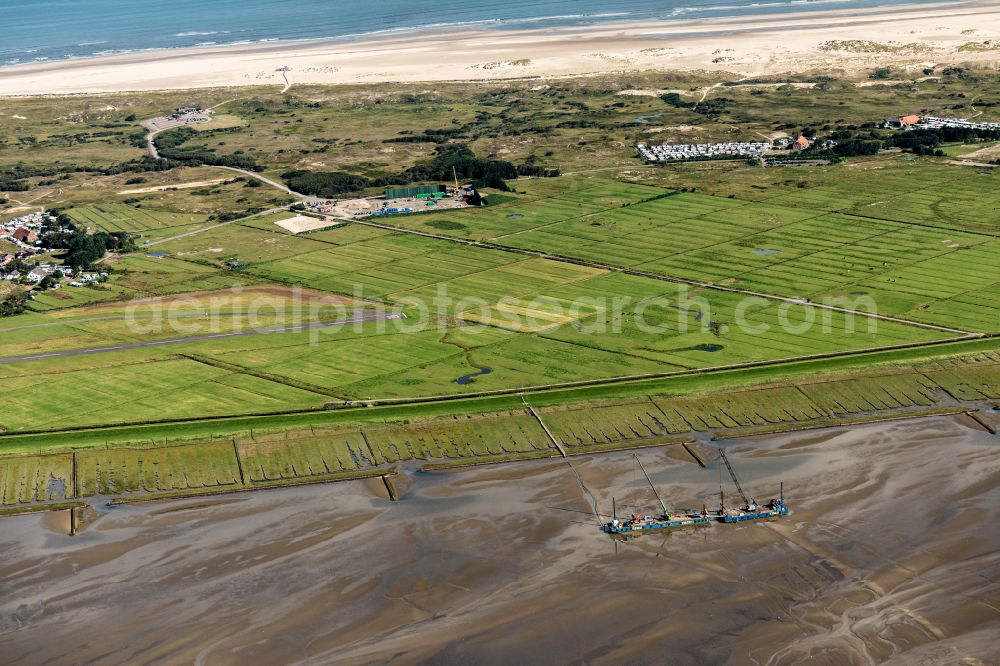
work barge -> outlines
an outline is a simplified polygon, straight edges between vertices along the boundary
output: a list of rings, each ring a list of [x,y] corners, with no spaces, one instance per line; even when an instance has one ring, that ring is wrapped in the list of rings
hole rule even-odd
[[[622,537],[637,535],[650,530],[669,529],[684,527],[707,526],[713,523],[735,523],[754,520],[771,519],[789,515],[790,511],[785,503],[782,482],[778,498],[773,498],[762,506],[746,495],[724,450],[720,450],[720,455],[743,501],[739,507],[733,508],[726,506],[724,493],[720,483],[720,503],[718,509],[710,510],[703,506],[701,510],[691,509],[669,510],[658,493],[637,455],[632,454],[657,500],[661,511],[659,515],[632,514],[623,520],[618,520],[616,503],[613,498],[612,520],[604,525],[603,529],[609,534]]]

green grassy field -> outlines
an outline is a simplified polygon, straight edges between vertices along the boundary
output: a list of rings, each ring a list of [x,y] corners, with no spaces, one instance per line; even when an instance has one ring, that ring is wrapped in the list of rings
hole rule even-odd
[[[77,223],[103,231],[133,231],[140,232],[162,228],[201,224],[207,221],[207,216],[201,215],[187,214],[133,207],[125,204],[107,203],[69,209],[65,211]]]
[[[445,328],[399,333],[391,330],[375,336],[347,332],[324,336],[319,346],[289,344],[257,350],[240,347],[208,353],[230,362],[338,389],[347,398],[406,397],[464,390],[482,390],[694,368],[939,339],[947,335],[891,322],[880,322],[874,333],[862,321],[854,332],[784,331],[780,319],[794,326],[802,323],[810,313],[801,306],[785,309],[766,302],[746,315],[750,326],[766,326],[772,330],[764,337],[735,326],[740,295],[702,290],[687,297],[703,299],[708,309],[704,312],[685,302],[677,285],[640,277],[619,275],[577,265],[464,246],[454,246],[445,241],[383,232],[372,238],[256,265],[249,269],[263,279],[397,302],[418,299],[426,304],[446,292],[470,321],[485,321],[498,331],[475,326],[462,332],[464,343],[449,339],[456,323],[446,320]],[[505,312],[493,309],[485,320],[476,307],[463,310],[458,301],[474,298],[493,307],[505,298],[532,305],[538,320],[515,327]],[[453,380],[484,366],[493,370],[462,389]],[[642,313],[652,331],[637,326],[636,314],[645,298],[663,299]],[[596,305],[582,308],[567,320],[548,315],[548,311],[570,312],[569,305],[582,300]],[[629,299],[613,322],[609,304],[615,296]],[[829,313],[831,330],[847,331],[842,313]],[[706,317],[727,327],[714,334],[698,319]],[[451,317],[458,313],[443,307],[439,313],[432,305],[432,315]]]
[[[241,424],[230,435],[199,439],[196,433],[212,424],[194,424],[194,431],[171,426],[147,431],[147,438],[105,443],[71,453],[0,455],[0,486],[6,506],[100,495],[133,496],[227,491],[379,473],[389,465],[408,460],[468,462],[501,461],[509,458],[559,455],[540,423],[524,407],[504,406],[496,400],[469,406],[430,405],[329,413],[297,426],[283,416]],[[990,352],[974,356],[950,357],[933,362],[881,370],[861,378],[843,374],[762,385],[751,389],[705,392],[682,396],[653,392],[641,397],[597,400],[537,407],[539,417],[569,454],[682,441],[693,433],[709,432],[726,436],[960,411],[974,406],[955,402],[1000,400],[1000,352]],[[121,434],[133,438],[139,431],[132,429]]]
[[[744,390],[790,382],[809,382],[818,378],[863,377],[869,374],[915,368],[928,372],[941,372],[944,378],[954,377],[946,373],[961,370],[956,377],[969,377],[974,381],[947,379],[976,399],[987,400],[994,391],[988,379],[991,365],[995,365],[1000,345],[994,337],[926,346],[737,368],[694,371],[665,377],[618,382],[600,382],[531,393],[531,404],[540,408],[602,402],[619,402],[650,396],[684,396]],[[524,406],[515,390],[505,394],[438,401],[381,401],[372,405],[284,414],[181,421],[164,424],[140,424],[54,431],[37,434],[6,433],[0,439],[0,453],[12,454],[143,441],[181,442],[212,437],[242,437],[250,433],[308,429],[358,423],[396,424],[413,423],[435,418],[462,418],[466,414],[520,409]],[[41,369],[58,372],[66,360],[46,361]],[[975,379],[980,373],[986,373],[984,381]]]
[[[131,353],[116,362],[98,361],[96,365],[60,369],[54,376],[41,371],[36,364],[10,365],[4,367],[4,381],[10,392],[1,425],[5,430],[52,428],[120,422],[184,418],[197,413],[207,416],[260,411],[277,411],[299,408],[320,407],[327,397],[284,384],[230,371],[182,358],[148,358],[149,352]]]
[[[1000,280],[994,268],[1000,230],[995,221],[1000,205],[1000,190],[989,185],[994,176],[925,164],[917,168],[892,158],[876,170],[868,170],[864,187],[849,193],[825,184],[803,190],[793,187],[759,201],[663,190],[595,179],[540,181],[518,183],[525,193],[518,201],[471,212],[434,214],[390,219],[392,224],[419,231],[488,241],[501,245],[756,292],[850,304],[860,297],[872,297],[879,313],[973,331],[993,331],[1000,311]],[[844,177],[848,188],[859,171],[848,165],[826,169]],[[921,185],[923,192],[899,193],[903,181],[910,189]],[[963,217],[952,222],[942,212],[954,211]],[[958,229],[977,226],[975,233]]]
[[[289,235],[262,217],[156,245],[161,258],[135,254],[115,263],[113,279],[94,301],[131,295],[154,296],[273,282],[401,304],[408,328],[368,325],[337,330],[188,343],[153,355],[147,350],[107,353],[99,366],[88,359],[59,362],[60,387],[41,397],[27,391],[40,365],[14,364],[3,369],[17,391],[2,425],[10,431],[122,422],[178,418],[187,413],[218,416],[319,407],[326,400],[406,399],[656,374],[940,340],[955,334],[886,321],[856,320],[851,331],[850,315],[765,299],[744,310],[741,294],[698,288],[566,262],[355,225],[299,236]],[[890,314],[917,300],[916,285],[940,285],[948,273],[986,286],[969,297],[990,303],[989,237],[959,232],[942,232],[884,221],[851,227],[851,216],[669,190],[596,178],[566,178],[524,182],[526,194],[500,206],[426,218],[460,220],[472,230],[481,214],[489,220],[512,219],[522,229],[498,236],[498,242],[648,271],[797,296],[844,283],[846,256],[878,271],[889,287],[865,287],[882,302],[891,293]],[[37,303],[52,313],[54,327],[10,332],[0,350],[3,354],[37,353],[169,336],[169,331],[140,336],[120,321],[84,321],[87,311],[64,299],[78,294],[68,289]],[[949,317],[934,318],[938,309],[922,309],[922,318],[953,325],[978,319],[988,331],[988,307],[967,308],[951,291],[925,286],[926,298]],[[742,255],[747,276],[742,282],[707,273],[711,255],[733,271]],[[100,398],[101,409],[85,408],[72,387],[86,382]],[[873,238],[896,243],[895,274],[889,271]],[[226,271],[223,264],[234,258],[250,264],[245,271]],[[144,394],[142,376],[151,378],[162,390]],[[431,305],[423,328],[419,301]],[[446,292],[452,303],[439,307],[433,301]],[[903,276],[904,284],[887,282],[889,274]],[[860,252],[866,238],[871,245],[871,257]],[[759,244],[777,254],[753,254]],[[180,385],[169,383],[175,374],[186,378]]]

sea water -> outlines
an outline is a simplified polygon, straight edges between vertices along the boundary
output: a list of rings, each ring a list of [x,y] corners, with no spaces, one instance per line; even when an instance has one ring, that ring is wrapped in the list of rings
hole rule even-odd
[[[104,55],[151,49],[182,48],[324,38],[355,39],[415,30],[448,31],[465,28],[518,29],[581,26],[607,22],[699,18],[912,4],[915,0],[507,0],[501,3],[478,0],[373,0],[364,3],[350,0],[0,0],[0,24],[4,28],[0,45],[0,66]]]

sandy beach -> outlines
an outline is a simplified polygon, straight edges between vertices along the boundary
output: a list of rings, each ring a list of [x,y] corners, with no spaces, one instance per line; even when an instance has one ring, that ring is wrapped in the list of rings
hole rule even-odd
[[[25,664],[116,663],[499,663],[660,663],[667,654],[671,664],[986,664],[1000,660],[998,593],[1000,534],[996,529],[997,439],[963,418],[946,417],[724,442],[748,490],[766,500],[783,480],[793,515],[775,522],[724,525],[653,534],[617,544],[599,530],[588,498],[565,461],[538,461],[434,473],[408,468],[397,478],[401,501],[390,503],[380,482],[357,482],[99,509],[81,533],[67,537],[68,521],[55,514],[4,518],[0,535],[0,648],[4,662]],[[571,462],[603,512],[617,499],[619,510],[652,509],[655,502],[629,451],[576,458]],[[717,502],[719,462],[702,469],[688,457],[658,447],[637,452],[668,505],[699,506]]]
[[[737,77],[815,70],[853,72],[890,65],[916,70],[937,63],[977,62],[996,66],[1000,58],[1000,1],[991,0],[846,11],[829,11],[705,20],[683,20],[604,24],[584,28],[508,31],[466,30],[461,32],[427,31],[364,41],[309,41],[153,51],[0,68],[0,95],[68,94],[264,85],[283,87],[301,84],[350,84],[384,82],[457,81],[568,77],[653,70],[674,71],[721,71]]]

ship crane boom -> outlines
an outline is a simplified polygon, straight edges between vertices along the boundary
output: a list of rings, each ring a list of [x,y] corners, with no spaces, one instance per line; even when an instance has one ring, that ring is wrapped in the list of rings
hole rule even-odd
[[[748,507],[753,505],[745,493],[730,462],[729,461],[724,450],[720,448],[720,452],[721,458],[725,465],[740,495]]]
[[[670,514],[661,498],[656,490],[637,455],[633,453],[633,455],[658,501],[662,511],[665,516],[669,516]]]

